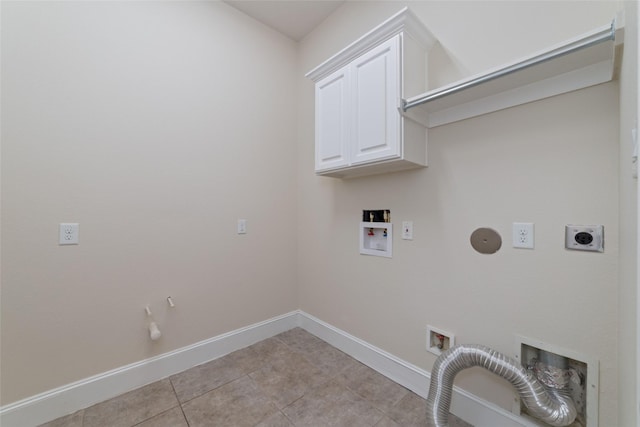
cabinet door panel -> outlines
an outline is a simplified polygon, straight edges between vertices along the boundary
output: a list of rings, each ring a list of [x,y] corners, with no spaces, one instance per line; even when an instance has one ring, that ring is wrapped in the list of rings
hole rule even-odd
[[[346,67],[332,74],[316,84],[316,102],[315,109],[316,122],[315,149],[316,171],[331,169],[348,165],[349,161],[348,156],[349,124],[349,71]]]
[[[351,71],[352,99],[353,110],[352,119],[352,164],[395,158],[401,156],[400,131],[400,115],[397,109],[400,95],[399,44],[399,35],[373,49],[354,61]]]

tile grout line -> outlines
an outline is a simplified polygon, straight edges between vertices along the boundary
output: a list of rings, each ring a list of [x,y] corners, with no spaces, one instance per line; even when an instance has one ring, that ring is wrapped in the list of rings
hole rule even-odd
[[[187,424],[187,427],[190,427],[189,424],[186,414],[184,411],[183,406],[179,399],[173,383],[169,377],[169,381],[173,390],[177,402],[186,424]]]
[[[185,405],[194,400],[243,378],[252,383],[257,390],[269,400],[276,410],[262,420],[258,421],[256,425],[279,413],[292,427],[302,426],[304,422],[296,412],[295,404],[303,399],[313,402],[318,397],[315,393],[334,381],[333,388],[347,392],[381,414],[380,418],[376,420],[372,411],[367,416],[367,425],[374,426],[391,424],[399,426],[406,426],[409,419],[398,411],[412,411],[414,397],[409,389],[398,384],[404,392],[396,398],[395,392],[392,399],[380,398],[377,393],[371,394],[361,384],[380,384],[377,377],[379,373],[373,375],[366,370],[372,369],[343,351],[334,347],[320,338],[310,334],[310,339],[306,338],[307,331],[301,328],[304,336],[297,331],[285,336],[287,331],[269,338],[275,340],[266,346],[254,348],[253,350],[231,358],[228,363],[222,364],[221,368],[231,369],[232,375],[220,377],[226,381],[183,402],[179,399],[176,387],[182,387],[182,379],[173,377],[185,372],[194,367],[165,378],[169,383],[183,420],[185,427],[202,425],[203,420],[192,419],[195,424],[190,423],[186,414]],[[310,374],[316,371],[322,373],[322,382],[310,382],[302,390],[302,394],[281,408],[269,392],[262,389],[259,382],[250,375],[281,359],[284,352],[294,354],[306,363],[297,366],[295,371]],[[175,410],[174,406],[129,426],[138,427],[156,417],[178,419],[178,413],[166,414]],[[257,343],[222,356],[218,360],[253,346]],[[343,355],[357,363],[359,367],[343,360]],[[87,408],[83,408],[80,426],[85,426],[84,412]],[[336,351],[325,351],[325,344]],[[316,340],[323,345],[317,348]],[[289,415],[284,411],[290,408]],[[318,401],[322,406],[322,398]]]

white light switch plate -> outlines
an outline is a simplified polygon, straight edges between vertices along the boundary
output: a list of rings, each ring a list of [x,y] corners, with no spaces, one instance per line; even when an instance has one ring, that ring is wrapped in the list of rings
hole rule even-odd
[[[411,221],[403,221],[402,226],[402,239],[405,240],[413,240],[413,222]]]

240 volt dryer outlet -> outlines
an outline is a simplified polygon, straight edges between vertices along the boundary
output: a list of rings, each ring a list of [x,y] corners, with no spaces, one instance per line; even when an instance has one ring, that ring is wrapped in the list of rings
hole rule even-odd
[[[587,251],[604,252],[604,226],[600,225],[567,225],[565,228],[565,245],[566,249]]]

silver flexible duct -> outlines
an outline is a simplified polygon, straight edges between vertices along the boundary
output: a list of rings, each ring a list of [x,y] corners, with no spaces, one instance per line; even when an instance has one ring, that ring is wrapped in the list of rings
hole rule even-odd
[[[531,415],[553,426],[561,427],[570,425],[575,419],[577,415],[577,410],[572,399],[559,390],[544,387],[541,382],[515,360],[501,353],[481,345],[463,345],[452,347],[440,355],[433,366],[427,403],[427,426],[432,427],[449,427],[448,419],[454,378],[460,371],[476,366],[482,367],[510,382],[517,390],[523,402]]]

